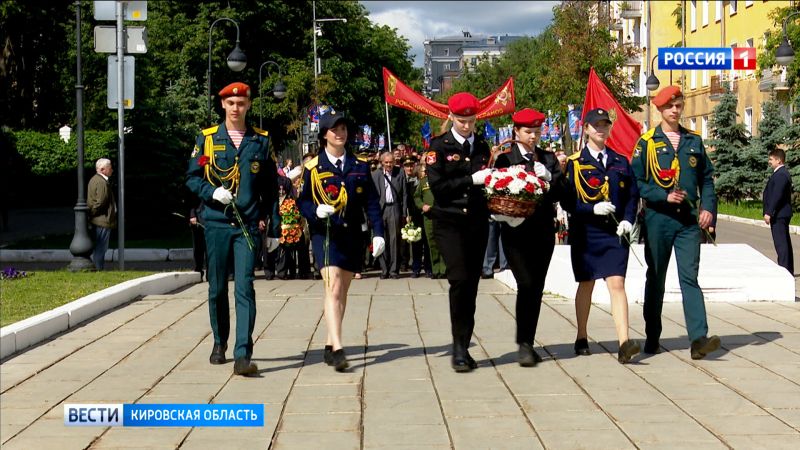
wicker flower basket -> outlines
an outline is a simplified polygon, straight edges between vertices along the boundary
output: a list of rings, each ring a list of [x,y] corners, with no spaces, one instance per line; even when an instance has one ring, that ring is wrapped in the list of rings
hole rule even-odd
[[[531,200],[522,200],[511,197],[499,195],[492,195],[488,201],[488,208],[492,213],[515,217],[529,217],[535,210],[536,206],[536,202]]]

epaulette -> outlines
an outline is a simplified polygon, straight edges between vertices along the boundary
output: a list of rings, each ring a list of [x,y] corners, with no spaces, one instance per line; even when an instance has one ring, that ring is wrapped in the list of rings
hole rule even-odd
[[[648,140],[652,139],[653,136],[655,132],[655,128],[651,128],[641,136],[641,139]]]
[[[266,136],[268,136],[268,132],[264,130],[257,127],[253,127],[254,132],[261,135]]]
[[[572,154],[567,157],[568,160],[576,160],[580,157],[581,153],[580,151],[579,151]]]
[[[365,162],[363,163],[368,163],[369,161],[368,157],[359,155],[355,157],[360,161]]]
[[[700,132],[686,128],[684,129],[689,133],[699,136],[701,136]]]
[[[304,164],[305,169],[311,170],[312,169],[318,164],[318,156],[315,156]]]
[[[202,134],[205,136],[210,136],[208,135],[214,134],[218,131],[219,125],[215,125],[217,126],[210,127],[202,130]]]

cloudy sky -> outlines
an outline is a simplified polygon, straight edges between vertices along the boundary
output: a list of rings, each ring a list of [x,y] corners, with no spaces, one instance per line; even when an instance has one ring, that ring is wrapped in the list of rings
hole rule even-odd
[[[552,21],[552,7],[559,2],[555,1],[361,1],[370,13],[370,19],[376,23],[396,28],[401,35],[407,38],[411,47],[411,54],[415,55],[415,66],[422,67],[424,58],[423,41],[436,37],[461,34],[462,30],[470,31],[474,35],[482,34],[501,35],[506,34],[535,36]]]

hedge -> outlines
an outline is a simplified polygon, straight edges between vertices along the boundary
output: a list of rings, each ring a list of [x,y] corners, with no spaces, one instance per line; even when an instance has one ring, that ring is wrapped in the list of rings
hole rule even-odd
[[[13,143],[15,141],[16,153],[23,159],[31,174],[41,176],[48,176],[75,170],[77,165],[77,152],[76,133],[73,132],[69,141],[65,143],[60,137],[58,133],[46,133],[22,130],[24,131],[10,131]],[[84,168],[93,168],[96,160],[100,158],[108,158],[116,154],[117,146],[117,131],[85,131],[84,136]]]

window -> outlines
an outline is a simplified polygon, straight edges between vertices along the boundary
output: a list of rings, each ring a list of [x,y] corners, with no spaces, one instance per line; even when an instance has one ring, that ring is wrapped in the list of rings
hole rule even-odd
[[[745,108],[744,122],[746,130],[748,134],[748,135],[752,135],[752,128],[753,122],[752,124],[753,116],[753,111],[752,107]]]
[[[719,22],[720,21],[722,17],[723,1],[721,0],[716,0],[715,3],[715,21]]]
[[[709,85],[709,83],[708,70],[703,70],[701,74],[701,87],[705,87]]]
[[[753,0],[745,0],[745,7],[749,7],[753,5]]]
[[[447,64],[443,64],[443,71],[450,71],[450,65],[448,62]]]
[[[701,136],[704,140],[708,138],[708,116],[702,116],[701,123]]]
[[[696,124],[697,126],[696,118],[691,118],[689,121],[689,129],[693,131],[696,130]]]
[[[697,89],[696,76],[697,71],[693,70],[691,70],[690,73],[690,88],[693,89]]]
[[[447,48],[444,48],[444,56],[449,56],[449,50],[451,49]]]
[[[702,26],[708,26],[709,22],[709,0],[703,0],[702,3]]]
[[[697,27],[697,4],[696,6],[697,1],[695,0],[691,0],[690,5],[690,30],[692,31],[696,31]]]
[[[729,0],[729,14],[732,16],[736,14],[737,12],[737,0]]]
[[[752,48],[753,46],[754,48],[754,38],[750,38],[746,40],[746,47]]]

